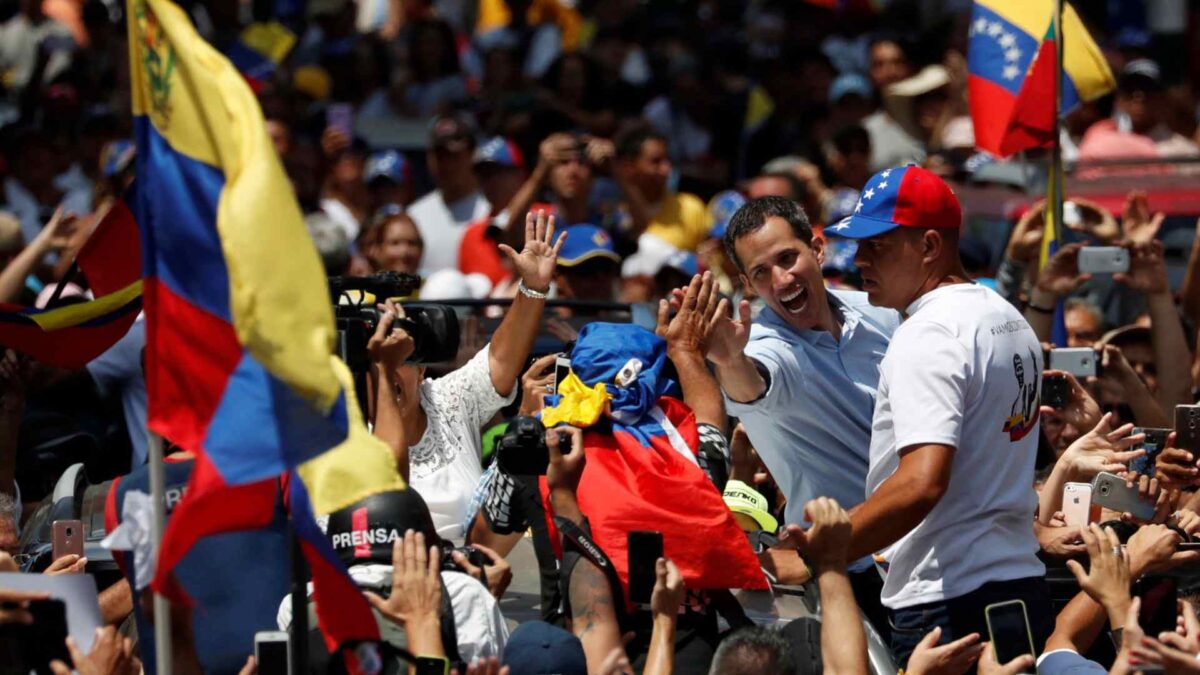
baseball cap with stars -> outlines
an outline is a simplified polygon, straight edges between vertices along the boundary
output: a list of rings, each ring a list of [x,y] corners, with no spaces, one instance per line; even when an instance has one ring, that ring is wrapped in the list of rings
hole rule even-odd
[[[835,225],[827,228],[825,233],[853,239],[862,239],[876,236],[900,227],[924,229],[958,229],[962,219],[961,207],[951,188],[940,177],[925,169],[913,164],[886,169],[869,178],[852,214]]]

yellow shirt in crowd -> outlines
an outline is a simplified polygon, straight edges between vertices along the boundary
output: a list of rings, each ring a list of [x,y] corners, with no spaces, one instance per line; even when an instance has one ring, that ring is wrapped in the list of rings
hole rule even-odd
[[[711,227],[711,222],[704,203],[694,195],[686,193],[668,193],[645,232],[656,236],[679,249],[694,252],[700,243],[708,238]]]

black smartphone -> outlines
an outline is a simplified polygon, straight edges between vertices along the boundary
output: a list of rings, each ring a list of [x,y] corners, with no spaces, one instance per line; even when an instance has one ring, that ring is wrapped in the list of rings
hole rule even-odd
[[[1176,447],[1190,451],[1194,453],[1200,451],[1200,405],[1178,405],[1175,409],[1175,417]]]
[[[1000,664],[1005,664],[1025,654],[1035,655],[1031,632],[1024,603],[1020,599],[988,605],[984,610],[991,641],[994,647],[997,660]]]
[[[663,556],[663,537],[661,532],[653,531],[629,531],[628,536],[629,591],[631,601],[638,604],[649,604],[656,581],[656,561]]]
[[[1070,397],[1070,387],[1065,375],[1045,375],[1042,383],[1041,400],[1042,404],[1057,409],[1063,409],[1069,401]]]
[[[261,675],[288,675],[291,669],[290,664],[289,635],[285,632],[279,631],[259,631],[255,636],[254,643],[257,672]]]
[[[1138,580],[1133,587],[1133,594],[1141,598],[1141,605],[1139,613],[1139,623],[1146,635],[1158,635],[1163,632],[1175,632],[1177,617],[1177,582],[1175,578],[1167,576],[1147,575]]]
[[[30,624],[7,624],[0,627],[0,642],[6,646],[0,649],[6,660],[17,663],[5,663],[4,666],[15,665],[23,673],[34,671],[41,675],[50,675],[50,661],[60,660],[68,664],[72,663],[65,641],[68,634],[64,601],[51,599],[31,601],[28,607],[34,621]]]
[[[1144,449],[1145,454],[1130,461],[1129,466],[1131,470],[1139,475],[1154,476],[1157,457],[1166,446],[1167,439],[1172,429],[1135,427],[1132,431],[1132,435],[1145,434],[1145,440],[1132,448],[1133,450]]]

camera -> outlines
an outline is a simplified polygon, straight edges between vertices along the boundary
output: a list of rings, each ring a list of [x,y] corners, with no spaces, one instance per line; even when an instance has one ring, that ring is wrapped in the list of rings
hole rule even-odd
[[[453,553],[458,552],[464,555],[470,564],[478,568],[482,569],[491,563],[490,559],[480,550],[472,546],[467,545],[453,548],[447,547],[442,555],[440,569],[443,571],[452,571],[465,572],[453,558]]]
[[[363,277],[333,277],[328,280],[333,303],[338,334],[335,351],[353,372],[366,372],[370,361],[365,347],[377,328],[380,313],[373,302],[365,302],[366,295],[371,294],[380,302],[387,298],[409,296],[420,287],[420,278],[414,275],[391,272],[385,272]],[[412,336],[414,343],[414,353],[408,358],[408,363],[423,364],[451,361],[457,356],[460,338],[457,315],[452,307],[434,304],[416,305],[405,304],[405,317],[392,324],[402,328]]]
[[[533,417],[525,416],[518,416],[511,423],[497,443],[496,449],[497,461],[501,469],[510,475],[545,475],[549,462],[549,451],[545,441],[545,428],[541,421]]]

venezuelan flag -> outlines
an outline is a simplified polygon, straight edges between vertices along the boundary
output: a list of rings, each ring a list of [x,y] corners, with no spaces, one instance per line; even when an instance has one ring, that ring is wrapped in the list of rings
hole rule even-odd
[[[116,200],[103,216],[76,257],[79,268],[87,279],[96,300],[47,310],[0,303],[0,343],[42,362],[70,369],[80,368],[115,344],[130,328],[142,308],[142,285],[137,226],[130,211],[122,200]]]
[[[968,95],[977,147],[1000,157],[1007,156],[1024,149],[1046,146],[1054,142],[1055,116],[1055,83],[1057,68],[1056,37],[1054,29],[1055,0],[976,0],[969,29],[968,64],[969,68]],[[1063,61],[1064,75],[1062,110],[1068,112],[1082,101],[1093,100],[1112,90],[1116,84],[1106,60],[1072,7],[1065,3],[1063,15],[1064,53]]]
[[[663,532],[665,554],[676,562],[689,588],[767,588],[767,583],[756,557],[720,494],[702,470],[696,457],[699,439],[694,413],[685,403],[666,395],[675,385],[664,375],[666,342],[644,328],[627,324],[592,323],[584,327],[572,352],[571,371],[564,394],[542,411],[542,421],[549,427],[564,423],[585,428],[584,443],[587,461],[577,493],[581,511],[587,515],[595,542],[609,555],[623,584],[628,588],[628,530],[651,530]],[[541,484],[543,499],[549,498],[544,479]],[[552,518],[547,518],[549,528],[556,533]],[[600,417],[606,408],[611,419]]]
[[[331,359],[335,330],[324,273],[289,183],[267,135],[261,110],[246,82],[231,63],[198,36],[185,13],[169,0],[129,0],[127,9],[133,107],[141,184],[134,209],[142,235],[147,340],[146,364],[150,428],[198,456],[186,497],[171,518],[161,546],[154,587],[169,592],[182,592],[171,583],[170,571],[200,535],[256,527],[269,522],[274,481],[298,468],[302,480],[290,479],[291,515],[318,588],[318,618],[330,649],[352,641],[378,639],[378,630],[367,603],[359,593],[336,593],[350,583],[343,567],[313,522],[313,511],[331,512],[368,494],[402,485],[390,451],[378,441],[364,440],[343,375]],[[326,452],[351,442],[354,460],[340,463],[340,482],[322,487],[310,501],[307,483],[330,471]]]
[[[260,92],[268,78],[272,76],[296,43],[296,35],[277,21],[250,24],[243,30],[238,40],[226,50],[226,55],[243,76],[256,93]]]

